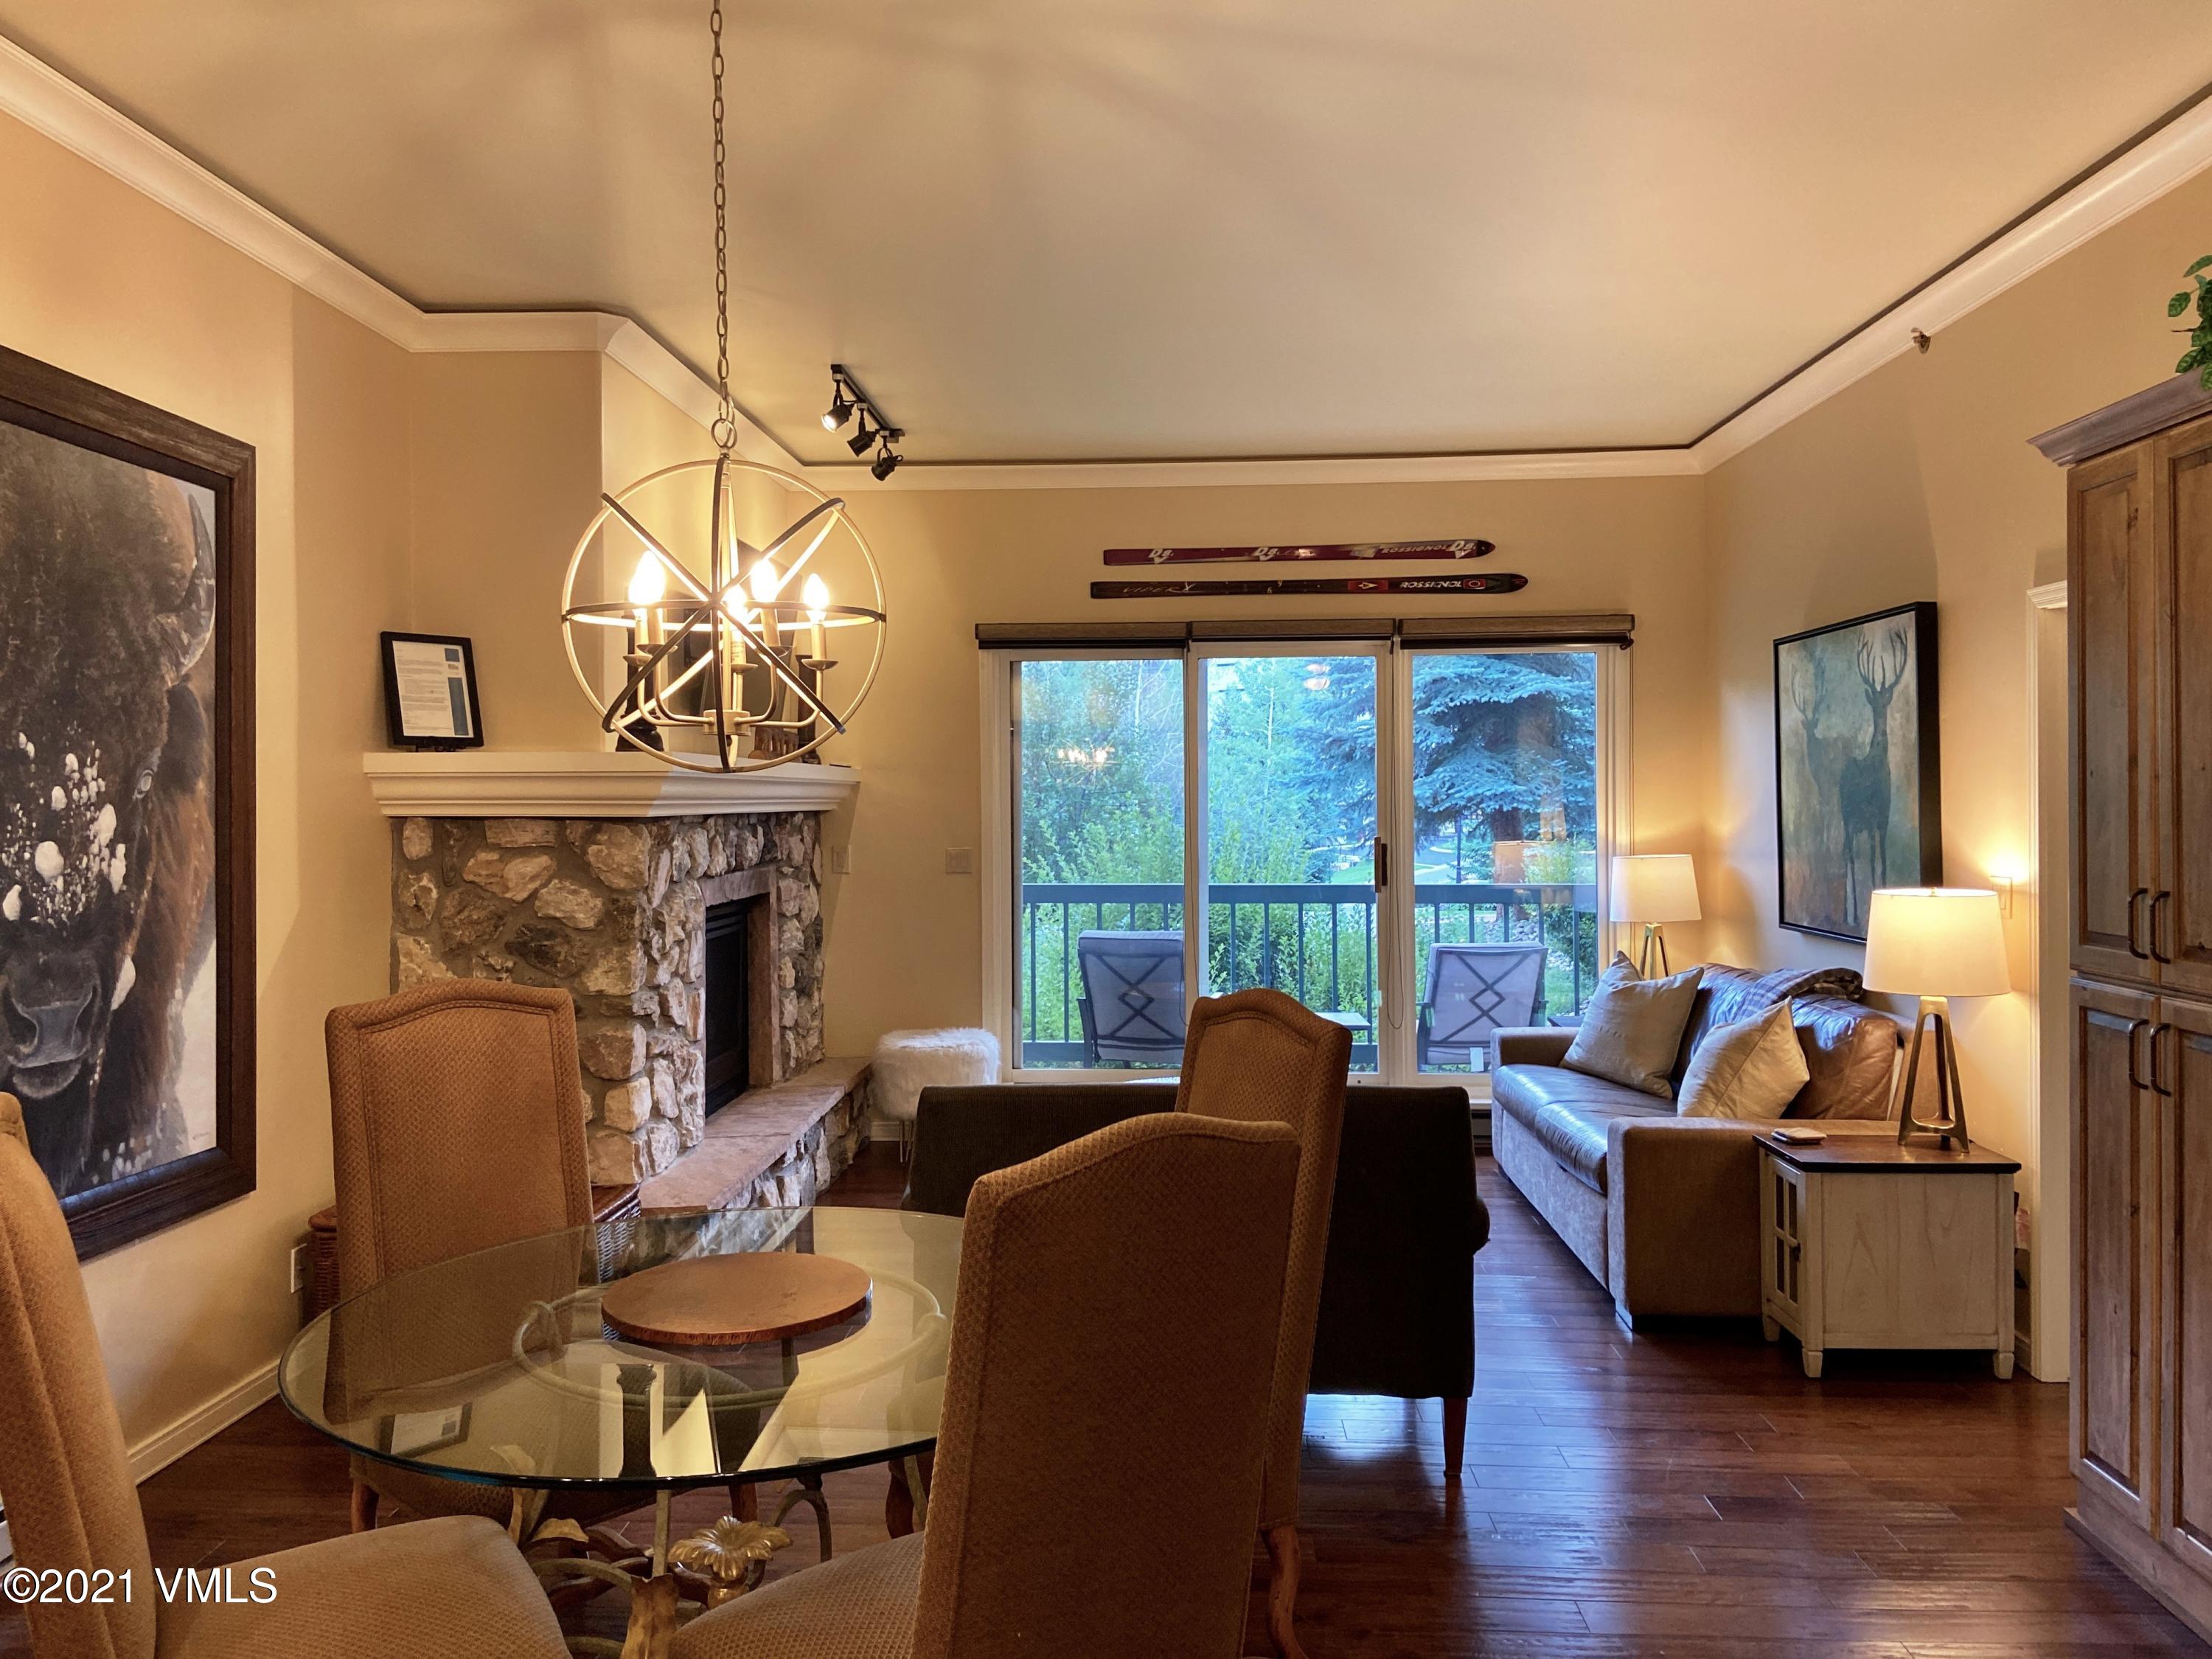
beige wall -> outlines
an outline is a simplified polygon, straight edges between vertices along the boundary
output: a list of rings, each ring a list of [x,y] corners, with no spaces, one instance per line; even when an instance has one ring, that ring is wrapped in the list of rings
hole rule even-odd
[[[1525,573],[1529,588],[1495,609],[1628,609],[1636,612],[1634,802],[1638,843],[1651,850],[1702,850],[1706,687],[1700,480],[1686,478],[1495,483],[956,492],[884,490],[855,496],[855,511],[884,565],[893,619],[883,679],[866,713],[830,755],[857,765],[864,778],[855,806],[830,832],[852,848],[852,874],[830,878],[827,1005],[831,1050],[863,1053],[885,1028],[970,1022],[979,1018],[981,950],[978,878],[945,873],[945,850],[981,845],[977,622],[1181,616],[1392,615],[1458,607],[1382,599],[1102,603],[1088,598],[1104,547],[1482,535],[1498,544],[1488,567]]]
[[[411,358],[413,480],[410,627],[473,638],[486,744],[507,750],[597,746],[594,724],[561,654],[557,623],[565,564],[582,527],[599,507],[601,359],[596,353],[466,353]]]
[[[257,451],[258,1185],[255,1194],[90,1263],[86,1274],[128,1438],[137,1446],[262,1374],[298,1322],[288,1256],[332,1190],[321,1018],[331,1006],[381,995],[389,988],[388,833],[362,777],[360,754],[385,743],[376,635],[392,628],[472,634],[495,741],[518,747],[586,743],[592,721],[562,669],[564,697],[534,696],[546,615],[557,603],[561,561],[597,499],[601,359],[593,353],[411,356],[147,198],[9,119],[0,121],[0,313],[7,345],[251,443]]]
[[[8,345],[252,443],[258,457],[259,1186],[253,1194],[93,1262],[86,1273],[129,1437],[136,1443],[238,1384],[274,1358],[296,1319],[287,1258],[307,1215],[330,1197],[329,1133],[319,1024],[326,1007],[383,988],[386,837],[363,804],[358,757],[380,729],[374,635],[403,620],[406,500],[404,355],[161,208],[9,120],[0,123],[0,313]]]
[[[2027,916],[2038,879],[2063,889],[2063,869],[2034,870],[2026,591],[2064,576],[2063,475],[2028,446],[2029,436],[2148,386],[2169,373],[2180,348],[2162,309],[2184,266],[2212,245],[2212,174],[2179,188],[1945,330],[1925,354],[1906,354],[1713,471],[1705,481],[1716,730],[1705,872],[1709,936],[1715,955],[1753,964],[1858,960],[1858,949],[1778,927],[1771,641],[1806,627],[1921,599],[1938,601],[1945,874],[1954,885],[2011,877],[2023,883],[2010,927],[2016,994],[1957,1010],[1966,1084],[1976,1135],[2020,1158],[2029,1156],[2028,1042],[2037,975],[2027,960]]]
[[[1634,806],[1638,842],[1647,850],[1703,851],[1711,679],[1703,589],[1703,482],[1689,477],[1450,484],[947,491],[855,486],[848,497],[883,567],[891,620],[881,680],[851,732],[823,750],[862,774],[856,802],[832,818],[828,841],[851,848],[852,874],[826,877],[828,1042],[832,1053],[866,1053],[884,1030],[979,1020],[982,951],[978,877],[945,874],[945,850],[981,847],[977,622],[1198,616],[1395,615],[1457,610],[1454,602],[1372,599],[1106,604],[1088,597],[1106,546],[1483,535],[1499,544],[1486,567],[1526,574],[1527,592],[1485,610],[1632,610],[1638,618],[1634,668]],[[709,452],[699,428],[626,371],[610,364],[602,387],[601,456],[607,488]],[[535,730],[558,726],[575,745],[596,742],[594,725],[565,663],[550,601],[514,628],[517,649],[502,692],[536,702]],[[748,536],[770,534],[797,507],[753,494],[743,499]],[[494,745],[508,747],[501,699],[486,684],[487,729]],[[1680,928],[1679,948],[1695,951],[1697,930]],[[623,575],[635,555],[623,545],[614,556]],[[544,570],[545,554],[514,544]],[[514,592],[540,574],[517,572]]]

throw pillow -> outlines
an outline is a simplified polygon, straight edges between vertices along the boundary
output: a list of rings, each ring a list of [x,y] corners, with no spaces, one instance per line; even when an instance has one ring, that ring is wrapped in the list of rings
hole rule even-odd
[[[1562,1062],[1564,1066],[1665,1099],[1673,1097],[1669,1075],[1694,1004],[1703,968],[1694,967],[1664,979],[1638,980],[1632,966],[1621,958],[1607,970],[1583,1016],[1582,1023]]]
[[[1697,1048],[1683,1079],[1678,1115],[1753,1120],[1778,1119],[1809,1079],[1809,1071],[1795,1030],[1790,1002],[1784,1001],[1747,1018],[1716,1026]]]

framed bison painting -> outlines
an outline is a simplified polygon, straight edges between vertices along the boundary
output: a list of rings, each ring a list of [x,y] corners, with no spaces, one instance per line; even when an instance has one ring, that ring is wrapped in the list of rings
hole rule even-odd
[[[1869,895],[1875,887],[1940,884],[1942,876],[1936,605],[1919,602],[1776,640],[1774,648],[1781,926],[1799,931],[1863,943]]]
[[[21,1101],[33,1152],[60,1196],[81,1256],[96,1255],[254,1188],[253,596],[254,461],[250,446],[0,348],[0,1087]]]

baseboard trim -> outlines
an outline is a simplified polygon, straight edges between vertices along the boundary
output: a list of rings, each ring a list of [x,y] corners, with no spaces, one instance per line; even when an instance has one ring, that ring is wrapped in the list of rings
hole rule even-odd
[[[273,1361],[254,1371],[239,1383],[128,1449],[128,1458],[134,1481],[142,1482],[201,1445],[276,1395],[277,1364]]]

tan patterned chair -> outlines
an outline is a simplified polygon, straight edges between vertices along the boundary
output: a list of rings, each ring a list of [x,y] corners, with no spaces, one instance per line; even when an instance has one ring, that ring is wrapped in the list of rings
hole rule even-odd
[[[1224,1659],[1240,1651],[1300,1152],[1281,1124],[1236,1124],[1181,1113],[1139,1116],[977,1182],[967,1213],[937,1461],[925,1531],[800,1572],[701,1616],[674,1638],[673,1659],[1011,1659],[1017,1656]]]
[[[566,1651],[556,1619],[533,1575],[503,1532],[482,1518],[452,1518],[327,1540],[234,1565],[231,1583],[243,1597],[260,1581],[275,1588],[266,1603],[162,1603],[155,1582],[149,1547],[83,1284],[60,1206],[30,1152],[17,1101],[0,1093],[0,1478],[18,1563],[34,1571],[131,1573],[131,1595],[104,1606],[36,1601],[27,1608],[33,1652],[46,1659],[326,1659],[337,1655],[406,1654],[411,1659],[562,1659]]]
[[[463,979],[430,984],[381,1000],[331,1010],[325,1028],[333,1129],[341,1297],[353,1297],[393,1273],[534,1236],[592,1223],[574,1006],[567,991]],[[514,1505],[508,1489],[447,1480],[356,1456],[353,1462],[355,1531],[373,1528],[380,1498],[419,1515],[477,1514],[508,1522]],[[548,1512],[588,1520],[633,1504],[622,1499],[594,1499],[587,1515],[557,1496]]]
[[[1316,1015],[1285,994],[1261,988],[1198,1001],[1192,1012],[1177,1091],[1176,1109],[1225,1120],[1286,1122],[1299,1138],[1301,1158],[1280,1328],[1268,1413],[1268,1446],[1261,1525],[1271,1565],[1268,1610],[1268,1635],[1283,1659],[1304,1659],[1293,1625],[1298,1571],[1298,1484],[1306,1391],[1312,1363],[1345,1111],[1352,1035],[1346,1027]]]

